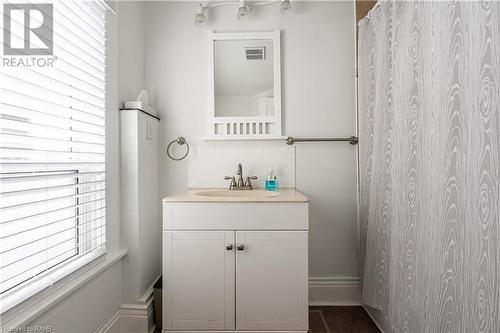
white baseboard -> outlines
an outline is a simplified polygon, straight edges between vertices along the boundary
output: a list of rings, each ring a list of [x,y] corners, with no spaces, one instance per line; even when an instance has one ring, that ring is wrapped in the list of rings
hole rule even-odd
[[[314,306],[357,306],[361,305],[361,286],[360,279],[356,277],[336,276],[330,277],[309,277],[309,305]]]
[[[309,306],[357,306],[361,305],[361,286],[359,278],[355,277],[335,276],[331,277],[313,277],[309,278]],[[136,304],[122,304],[115,314],[97,329],[94,333],[121,333],[125,332],[142,333],[153,333],[155,329],[153,321],[153,300],[152,289],[151,287],[142,299]]]
[[[153,301],[152,288],[149,296],[145,295],[138,304],[122,304],[114,315],[101,325],[94,333],[153,333],[156,328],[153,319]]]
[[[120,330],[116,328],[120,326],[119,322],[121,314],[119,308],[118,311],[111,317],[98,327],[94,332],[94,333],[98,333],[115,332]]]

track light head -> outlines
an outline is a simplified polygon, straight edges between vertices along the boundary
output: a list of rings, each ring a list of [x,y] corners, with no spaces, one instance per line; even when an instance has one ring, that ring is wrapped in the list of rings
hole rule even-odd
[[[195,19],[195,24],[197,25],[201,25],[205,23],[206,21],[206,7],[204,6],[200,3],[198,8],[196,12]]]
[[[246,6],[245,1],[246,0],[240,0],[239,3],[238,7],[238,11],[237,15],[238,19],[242,19],[249,15],[249,8]]]
[[[282,14],[284,14],[288,13],[291,9],[291,5],[290,0],[281,0],[280,3],[280,13]]]

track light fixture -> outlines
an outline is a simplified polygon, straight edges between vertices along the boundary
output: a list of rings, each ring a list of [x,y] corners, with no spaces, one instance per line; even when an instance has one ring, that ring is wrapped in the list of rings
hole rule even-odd
[[[252,7],[257,6],[263,6],[275,4],[280,3],[280,13],[284,14],[288,13],[292,9],[290,0],[280,0],[260,1],[256,1],[248,2],[245,0],[233,0],[235,1],[230,1],[212,2],[204,4],[200,3],[196,11],[195,18],[195,24],[200,25],[206,23],[207,19],[207,14],[208,8],[216,7],[224,5],[238,5],[237,16],[238,19],[242,19],[246,17],[250,14]]]
[[[205,23],[206,21],[206,8],[204,5],[200,4],[196,12],[195,19],[195,24],[197,25],[201,25]]]
[[[285,14],[289,12],[291,9],[291,5],[290,0],[281,0],[280,5],[280,12],[281,14]]]
[[[245,0],[240,0],[239,3],[238,7],[238,11],[237,15],[238,19],[242,19],[249,15],[249,11],[248,7],[245,4]]]

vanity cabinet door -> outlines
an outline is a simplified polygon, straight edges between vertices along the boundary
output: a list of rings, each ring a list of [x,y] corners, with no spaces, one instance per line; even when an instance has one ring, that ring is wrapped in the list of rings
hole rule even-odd
[[[304,331],[308,329],[308,272],[307,231],[236,231],[236,238],[236,326],[238,330],[299,330]]]
[[[169,330],[188,329],[235,330],[235,247],[235,231],[164,231],[163,238],[163,265],[164,269],[163,312],[164,329]]]

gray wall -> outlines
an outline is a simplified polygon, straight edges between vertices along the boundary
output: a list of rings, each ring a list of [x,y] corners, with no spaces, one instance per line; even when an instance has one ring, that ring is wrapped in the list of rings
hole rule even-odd
[[[118,24],[118,85],[118,101],[121,103],[126,100],[135,100],[144,84],[144,55],[145,51],[144,46],[144,2],[131,1],[129,2],[117,2],[118,16],[117,15]]]
[[[151,104],[157,108],[161,117],[162,147],[177,136],[186,136],[194,150],[196,146],[208,144],[201,139],[207,136],[206,127],[208,88],[207,31],[270,31],[276,29],[282,29],[283,135],[302,136],[349,136],[355,133],[355,95],[354,2],[293,2],[293,12],[286,16],[280,15],[278,5],[257,8],[246,21],[236,20],[236,6],[224,6],[212,9],[208,13],[209,20],[207,25],[199,27],[193,23],[197,2],[148,2],[144,9],[145,84],[150,94]],[[356,203],[356,149],[348,144],[340,143],[297,144],[296,169],[296,187],[311,198],[310,229],[310,276],[326,278],[358,277]],[[188,183],[187,161],[176,162],[162,158],[161,179],[162,191],[164,195],[185,191]]]

